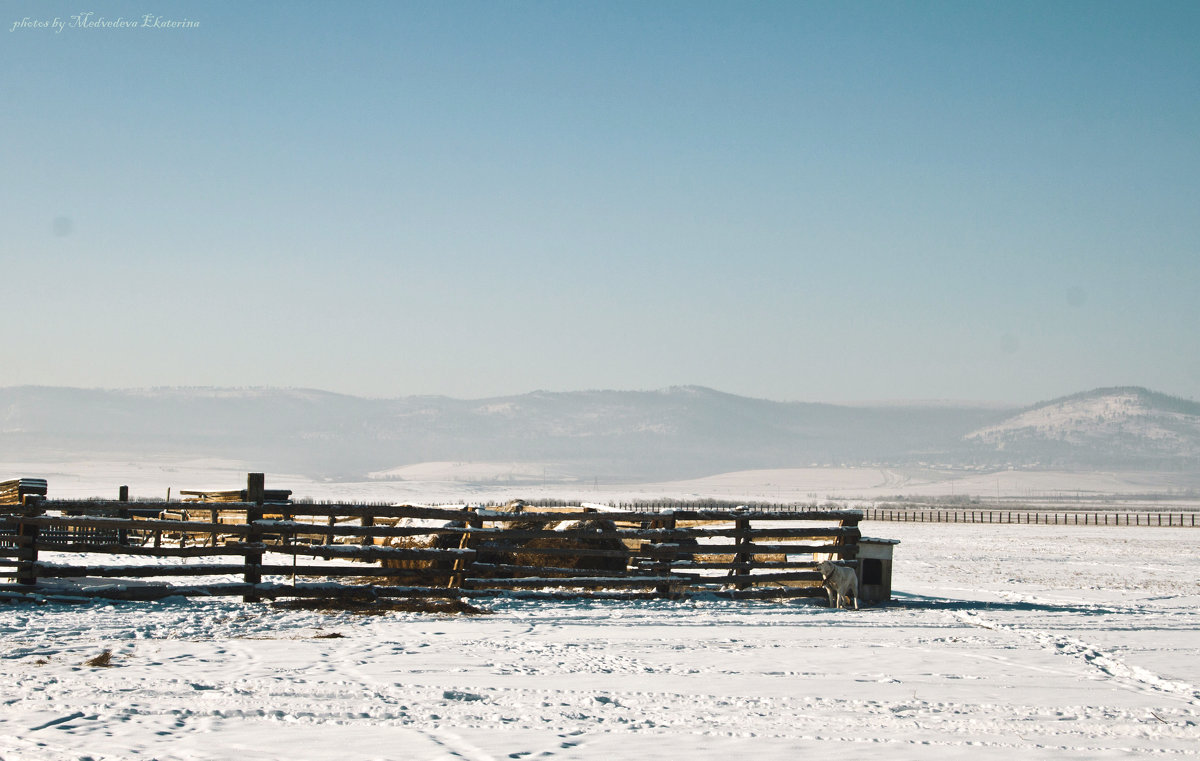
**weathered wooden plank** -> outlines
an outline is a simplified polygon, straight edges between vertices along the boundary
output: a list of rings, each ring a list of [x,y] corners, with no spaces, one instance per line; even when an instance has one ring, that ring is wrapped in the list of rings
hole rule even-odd
[[[59,564],[38,563],[37,574],[39,578],[82,578],[86,577],[109,578],[138,578],[225,575],[238,575],[244,572],[244,564],[189,565],[183,566],[146,566],[142,565],[106,566],[70,566]],[[388,574],[373,566],[290,565],[264,564],[260,566],[262,575],[287,576],[291,575],[339,577],[383,577]],[[423,569],[405,570],[406,575],[420,575]],[[428,570],[428,575],[444,575],[445,571]]]
[[[215,532],[245,536],[257,531],[261,532],[263,527],[254,527],[243,524],[212,523],[207,521],[193,521],[85,516],[65,516],[47,515],[28,517],[1,515],[0,526],[14,526],[23,521],[45,528],[117,529],[147,531],[185,532],[198,534]]]
[[[741,590],[717,590],[706,593],[719,598],[734,599],[760,599],[826,597],[823,587],[817,586],[811,587],[753,587]]]
[[[316,505],[288,503],[285,508],[288,515],[322,517],[336,516],[341,517],[414,518],[451,521],[462,520],[469,514],[466,510],[409,506],[357,504],[353,503]],[[122,507],[153,511],[205,508],[210,503],[150,502],[122,503],[118,501],[98,500],[53,500],[47,503],[47,509],[63,512],[71,512],[86,515],[115,515]],[[243,511],[254,508],[254,504],[249,502],[229,503],[217,503],[222,511]],[[286,506],[268,504],[267,507],[282,508]]]
[[[637,521],[660,521],[668,517],[674,517],[677,522],[688,521],[733,521],[739,519],[747,519],[753,521],[860,521],[864,517],[861,510],[812,511],[748,511],[726,510],[667,510],[650,512],[644,511],[619,511],[586,513],[582,518],[588,520]],[[478,513],[483,520],[491,522],[510,522],[517,521],[546,523],[581,519],[579,512],[513,513],[482,509]]]
[[[815,569],[817,564],[813,561],[768,561],[737,563],[729,562],[685,561],[677,560],[670,564],[671,570],[726,570],[735,569],[758,570],[785,569]]]
[[[342,525],[316,524],[297,521],[265,520],[255,523],[268,533],[275,534],[301,536],[308,535],[324,537],[330,536],[364,538],[378,538],[446,535],[462,535],[478,532],[489,534],[501,533],[495,530],[448,526],[438,527],[370,525]],[[369,520],[371,516],[362,516],[361,520]],[[545,535],[555,535],[547,531]],[[354,520],[361,519],[355,515]]]
[[[71,553],[82,554],[91,553],[111,555],[123,555],[161,557],[180,557],[185,558],[215,556],[244,556],[244,550],[241,545],[229,545],[217,547],[181,547],[128,546],[110,543],[72,543],[43,545],[44,550],[59,553]]]
[[[438,508],[408,505],[375,505],[356,503],[317,504],[292,503],[288,505],[288,513],[296,516],[329,517],[359,517],[370,516],[376,519],[383,518],[408,518],[430,520],[440,520],[449,522],[464,521],[472,512],[464,508]]]
[[[47,528],[66,529],[137,531],[148,532],[161,531],[171,533],[193,535],[219,535],[248,537],[255,534],[304,536],[331,533],[341,536],[364,537],[390,537],[415,536],[438,533],[466,533],[468,529],[452,528],[433,530],[409,527],[365,526],[339,526],[329,527],[306,523],[274,520],[256,520],[252,524],[156,519],[124,518],[93,516],[59,516],[51,515],[31,517],[4,515],[0,517],[0,527],[14,527],[23,522]],[[546,532],[546,536],[555,536],[554,532]]]
[[[736,577],[737,583],[770,583],[788,581],[820,583],[823,578],[818,571],[798,571],[787,573],[763,573],[757,574],[751,573]],[[693,581],[715,583],[727,583],[732,580],[726,576],[707,576],[696,573],[688,573],[674,569],[670,570],[672,576]]]
[[[76,578],[87,577],[110,578],[140,578],[186,576],[229,575],[241,574],[244,568],[244,564],[199,565],[191,564],[184,566],[67,566],[59,564],[39,563],[37,569],[38,578]]]
[[[578,599],[654,599],[657,595],[651,592],[611,591],[581,593],[556,590],[482,589],[451,589],[444,587],[414,587],[343,585],[331,582],[327,583],[285,585],[268,582],[253,586],[242,583],[222,583],[203,585],[148,584],[128,586],[117,583],[109,586],[51,592],[33,585],[0,585],[0,592],[31,595],[31,599],[55,599],[56,594],[66,599],[87,598],[132,601],[153,601],[175,596],[204,597],[243,596],[252,593],[263,599],[293,598],[365,599],[446,598],[487,598],[499,596],[521,599],[573,600]]]
[[[687,580],[676,577],[658,576],[626,576],[622,577],[593,576],[589,577],[555,578],[546,577],[497,579],[491,578],[464,578],[462,584],[464,588],[531,588],[576,587],[615,588],[624,587],[654,587],[667,582],[687,583]]]
[[[266,550],[301,557],[316,557],[332,559],[367,560],[397,559],[402,560],[453,560],[456,556],[468,560],[475,558],[476,551],[472,549],[436,548],[411,548],[353,545],[310,545],[296,544],[284,548],[265,546]],[[225,545],[238,547],[239,545]]]
[[[634,550],[614,550],[586,548],[565,547],[561,548],[538,548],[517,544],[505,544],[498,542],[480,542],[475,545],[479,553],[518,553],[522,554],[579,557],[598,557],[629,558],[636,557],[639,553]]]
[[[243,583],[223,583],[204,585],[183,585],[161,584],[127,585],[115,584],[108,586],[50,592],[37,586],[16,584],[0,585],[0,592],[31,595],[31,599],[55,599],[56,593],[68,599],[86,598],[133,601],[153,601],[175,596],[198,597],[242,596],[253,594],[263,599],[296,598],[364,599],[425,598],[471,598],[484,599],[498,596],[518,599],[565,600],[587,599],[600,600],[646,600],[658,598],[658,592],[606,591],[573,592],[553,589],[505,589],[497,587],[484,588],[406,587],[344,585],[331,583],[299,583],[292,585],[265,583],[251,586]],[[754,599],[824,597],[822,587],[756,587],[743,590],[703,590],[704,594],[721,598]]]
[[[690,554],[721,555],[791,555],[816,553],[844,555],[857,553],[857,545],[853,544],[838,545],[784,544],[767,544],[745,543],[743,544],[704,544],[685,547],[686,551]],[[648,554],[663,552],[679,553],[680,547],[674,544],[646,544],[643,549]]]
[[[294,567],[289,565],[266,564],[262,565],[263,575],[291,576],[294,570],[296,576],[313,577],[369,577],[383,579],[398,575],[401,571],[362,564],[353,566],[331,565],[298,565]],[[403,576],[419,576],[444,577],[447,571],[431,568],[403,569]]]
[[[664,543],[693,539],[697,540],[736,535],[736,529],[659,528],[651,529],[606,529],[574,528],[558,530],[512,529],[497,527],[473,528],[449,527],[428,528],[420,527],[393,527],[369,535],[382,536],[408,536],[428,534],[474,534],[481,538],[496,537],[509,541],[559,537],[566,537],[584,539],[600,539],[657,540]],[[796,529],[750,529],[746,535],[752,538],[805,539],[841,538],[856,541],[860,536],[858,528],[832,528]],[[355,534],[362,531],[356,527],[348,527],[344,533]]]
[[[800,528],[751,528],[739,534],[737,527],[721,528],[678,528],[676,532],[689,537],[698,539],[714,537],[735,537],[743,535],[752,539],[791,539],[822,538],[850,538],[857,539],[860,535],[859,529],[855,527],[814,527]]]
[[[264,551],[296,556],[332,559],[367,560],[395,559],[428,560],[453,559],[456,555],[468,559],[474,558],[475,550],[406,548],[348,545],[321,546],[317,545],[289,545],[286,549],[269,545],[240,543],[230,543],[217,547],[186,547],[182,548],[125,546],[114,544],[80,544],[73,544],[44,546],[48,551],[72,553],[96,553],[100,554],[173,557],[244,556],[247,551]]]
[[[183,501],[189,503],[239,503],[254,502],[255,500],[249,498],[248,490],[203,491],[195,490],[180,490],[179,494],[183,497]],[[262,495],[265,503],[276,505],[289,504],[292,490],[272,489],[262,489]]]
[[[467,570],[473,574],[486,574],[490,573],[505,574],[517,574],[525,576],[544,575],[554,574],[553,575],[585,577],[598,575],[596,569],[585,569],[548,566],[533,566],[509,564],[481,563],[476,562],[471,564]],[[648,575],[638,571],[617,572],[605,570],[604,574],[616,577],[641,575]]]
[[[254,531],[245,524],[154,518],[119,518],[120,511],[151,509],[146,503],[108,503],[55,501],[46,505],[58,512],[76,512],[80,515],[50,515],[38,517],[44,526],[85,526],[91,528],[130,529],[132,520],[138,522],[136,528],[143,530],[186,531],[196,533],[220,532],[245,535]],[[598,531],[590,529],[573,529],[563,532],[523,530],[510,530],[512,539],[526,539],[552,535],[576,534],[598,538],[645,538],[650,539],[699,538],[737,535],[737,528],[681,528],[671,529],[617,529]],[[325,533],[349,536],[408,536],[443,533],[503,533],[505,529],[496,527],[468,528],[454,527],[322,526]],[[852,527],[815,527],[811,529],[768,528],[748,530],[747,536],[754,538],[857,537],[857,529]],[[314,524],[301,521],[266,520],[258,522],[262,529],[281,534],[299,532],[316,533]],[[354,518],[396,517],[395,512],[410,512],[414,508],[387,508],[370,506],[339,517]],[[440,510],[438,516],[459,521],[469,517],[470,512]],[[16,516],[0,514],[0,525],[14,521]],[[304,515],[305,511],[289,504],[289,515]],[[586,520],[606,520],[605,514],[589,513]],[[548,514],[529,514],[545,524],[557,521],[542,521]],[[523,517],[503,521],[487,520],[498,523],[525,521]],[[623,514],[612,514],[612,518],[621,518]],[[578,519],[581,514],[575,512],[572,519]],[[428,512],[430,508],[420,508],[420,512]],[[177,508],[180,503],[168,503]]]

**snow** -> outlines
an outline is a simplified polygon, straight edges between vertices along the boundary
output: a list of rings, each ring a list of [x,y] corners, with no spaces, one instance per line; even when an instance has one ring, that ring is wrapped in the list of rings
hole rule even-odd
[[[428,482],[433,481],[466,482],[539,482],[546,478],[548,473],[558,469],[555,464],[535,462],[426,462],[392,468],[387,470],[368,473],[367,477],[372,480],[398,480]]]
[[[172,600],[160,603],[0,605],[0,678],[7,687],[0,717],[0,759],[280,759],[726,758],[738,752],[778,760],[807,752],[854,758],[1098,759],[1148,755],[1194,757],[1200,754],[1200,563],[1191,529],[865,523],[864,532],[898,540],[892,604],[853,611],[833,611],[808,601],[486,602],[493,614],[471,618],[401,612],[372,616],[285,609],[233,600]],[[108,648],[113,656],[108,669],[82,665]]]
[[[267,472],[267,489],[291,489],[293,497],[342,502],[371,501],[417,504],[507,503],[510,499],[562,499],[596,505],[661,498],[699,499],[711,497],[735,501],[798,502],[894,499],[897,495],[956,496],[973,495],[988,499],[1032,499],[1070,495],[1116,495],[1133,499],[1147,495],[1172,496],[1171,502],[1155,502],[1152,509],[1170,509],[1171,505],[1199,507],[1200,475],[1197,471],[1158,472],[1152,471],[984,470],[938,467],[821,467],[745,470],[682,481],[618,484],[595,482],[544,483],[534,478],[518,485],[508,482],[519,478],[515,463],[424,463],[390,471],[389,477],[363,481],[319,480],[301,474]],[[117,485],[128,484],[133,498],[165,498],[169,488],[176,499],[181,490],[224,490],[244,488],[247,472],[262,470],[257,463],[233,460],[164,458],[157,461],[9,461],[0,470],[9,477],[38,477],[48,479],[50,499],[117,497]],[[526,464],[524,474],[541,476],[542,468]],[[498,473],[514,475],[499,479]]]

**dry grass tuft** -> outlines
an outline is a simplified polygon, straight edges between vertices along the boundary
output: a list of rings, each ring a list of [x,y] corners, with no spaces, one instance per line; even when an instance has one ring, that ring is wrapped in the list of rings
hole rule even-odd
[[[84,665],[99,668],[111,667],[112,653],[111,651],[106,649],[99,655],[85,662]]]
[[[330,639],[345,638],[345,635],[337,632],[329,632],[327,633],[319,633],[314,635],[314,638],[319,639]]]

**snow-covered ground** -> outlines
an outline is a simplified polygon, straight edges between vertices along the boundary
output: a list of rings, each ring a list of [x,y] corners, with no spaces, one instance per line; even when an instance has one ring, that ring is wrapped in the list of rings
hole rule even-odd
[[[771,502],[873,501],[907,497],[973,496],[988,500],[1090,499],[1100,497],[1128,498],[1130,502],[1148,495],[1156,496],[1152,509],[1200,508],[1200,472],[1004,470],[983,471],[930,467],[818,467],[739,471],[683,481],[617,484],[600,481],[555,480],[553,463],[427,462],[376,474],[377,478],[354,481],[317,480],[300,474],[267,472],[267,488],[291,489],[294,496],[337,501],[377,501],[426,503],[544,498],[601,502],[634,501],[667,497],[685,499],[713,498]],[[133,497],[164,499],[168,492],[176,499],[181,490],[224,490],[244,487],[247,472],[261,469],[254,463],[233,460],[165,458],[161,460],[118,461],[0,462],[0,478],[33,477],[48,479],[51,498],[116,497],[119,485],[129,485]]]
[[[737,754],[784,759],[806,752],[834,758],[1110,758],[1200,755],[1200,535],[1189,529],[940,524],[865,524],[865,533],[899,538],[892,605],[838,612],[804,601],[757,603],[709,600],[605,603],[489,602],[493,614],[466,618],[401,612],[375,616],[288,610],[233,601],[172,601],[150,604],[0,605],[0,680],[6,686],[0,716],[0,759],[288,759],[727,758]],[[83,665],[106,649],[113,653],[107,669]]]

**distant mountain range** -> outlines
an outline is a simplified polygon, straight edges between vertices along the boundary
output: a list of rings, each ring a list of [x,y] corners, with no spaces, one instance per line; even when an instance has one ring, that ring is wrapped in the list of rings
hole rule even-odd
[[[535,463],[552,479],[658,480],[693,477],[734,470],[844,464],[1056,467],[1176,470],[1200,467],[1200,404],[1138,388],[1099,389],[1023,408],[946,404],[854,406],[760,400],[688,385],[656,391],[541,392],[479,400],[426,397],[374,400],[309,390],[179,388],[140,390],[96,390],[44,387],[0,388],[0,459],[10,462],[163,457],[237,459],[264,470],[338,479],[359,479],[407,465],[432,461]]]

